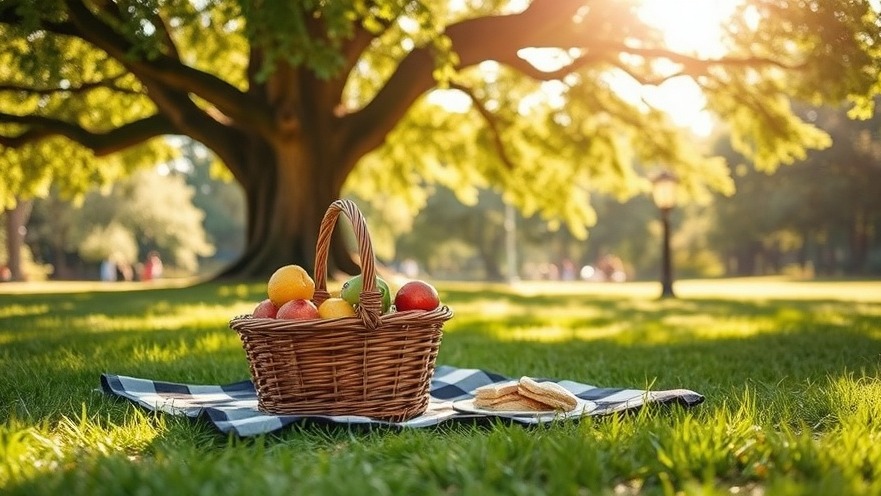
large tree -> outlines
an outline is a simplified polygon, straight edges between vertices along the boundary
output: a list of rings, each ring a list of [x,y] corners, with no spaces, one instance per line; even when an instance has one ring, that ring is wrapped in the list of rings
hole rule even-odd
[[[626,77],[641,84],[657,84],[675,77],[691,78],[705,93],[708,107],[731,124],[734,146],[766,168],[804,156],[805,148],[826,146],[826,135],[790,112],[792,98],[819,102],[851,99],[864,114],[870,109],[863,97],[879,92],[881,30],[870,0],[745,0],[726,32],[729,51],[720,57],[674,52],[636,14],[638,1],[534,0],[515,10],[507,1],[469,2],[414,0],[341,1],[1,0],[0,11],[0,145],[4,146],[4,172],[14,177],[32,175],[34,166],[14,157],[36,154],[48,164],[58,143],[96,157],[120,151],[162,135],[186,134],[211,149],[243,187],[248,202],[246,251],[230,274],[261,275],[284,263],[311,264],[319,220],[363,156],[380,148],[394,129],[396,143],[385,148],[383,166],[371,168],[377,187],[418,177],[426,164],[436,167],[439,180],[493,183],[526,211],[539,211],[582,225],[592,220],[587,198],[591,187],[620,192],[646,186],[637,164],[670,164],[692,193],[732,188],[723,160],[702,157],[662,112],[614,92],[608,76]],[[404,128],[395,128],[422,96],[439,85],[460,90],[473,99],[470,114],[446,120],[437,106]],[[559,49],[559,67],[541,70],[530,61],[524,48]],[[551,83],[566,104],[529,99]],[[341,268],[352,268],[337,242],[334,259]]]

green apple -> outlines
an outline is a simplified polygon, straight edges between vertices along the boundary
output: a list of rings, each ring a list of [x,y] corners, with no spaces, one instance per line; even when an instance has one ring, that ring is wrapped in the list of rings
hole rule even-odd
[[[353,277],[344,283],[341,289],[340,296],[342,298],[352,305],[357,305],[360,301],[360,295],[363,285],[362,274]],[[391,305],[391,295],[388,284],[381,277],[376,277],[376,287],[381,293],[381,298],[382,304],[381,313],[386,313],[389,309]]]

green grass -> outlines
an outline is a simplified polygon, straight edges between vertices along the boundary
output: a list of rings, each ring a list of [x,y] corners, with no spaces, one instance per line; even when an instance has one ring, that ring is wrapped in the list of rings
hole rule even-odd
[[[443,298],[457,313],[446,329],[438,363],[484,368],[506,374],[566,378],[597,385],[663,389],[685,387],[705,394],[707,402],[691,410],[675,406],[650,407],[630,415],[604,417],[530,428],[500,424],[484,427],[457,425],[404,431],[299,426],[270,436],[244,439],[221,435],[204,422],[149,412],[94,391],[103,372],[190,383],[227,383],[247,378],[248,368],[237,336],[226,327],[230,317],[250,311],[263,294],[260,284],[152,288],[119,285],[126,291],[104,291],[108,286],[0,285],[0,395],[0,494],[482,494],[881,494],[881,282],[795,282],[772,280],[679,281],[677,300],[656,300],[657,284],[526,284],[514,287],[472,284],[439,284]]]

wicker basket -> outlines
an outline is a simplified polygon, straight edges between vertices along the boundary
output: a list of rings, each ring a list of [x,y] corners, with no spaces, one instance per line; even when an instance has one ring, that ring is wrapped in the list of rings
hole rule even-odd
[[[452,311],[444,305],[433,311],[410,311],[381,314],[381,294],[376,288],[373,250],[365,221],[355,204],[347,200],[338,200],[330,205],[322,221],[316,246],[315,277],[316,289],[313,301],[317,306],[329,297],[326,287],[327,255],[332,232],[340,212],[344,212],[352,224],[358,242],[361,267],[364,283],[356,316],[321,320],[281,320],[244,316],[233,319],[229,324],[241,338],[258,396],[260,410],[274,414],[327,415],[356,415],[391,421],[402,421],[422,414],[428,406],[430,384],[441,340],[443,323],[452,317]]]

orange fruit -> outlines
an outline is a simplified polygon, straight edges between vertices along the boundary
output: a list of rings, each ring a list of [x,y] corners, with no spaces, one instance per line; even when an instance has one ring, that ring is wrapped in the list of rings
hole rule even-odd
[[[269,279],[267,286],[267,295],[272,302],[278,307],[289,301],[300,299],[309,300],[313,297],[315,288],[314,282],[305,269],[297,265],[286,265],[276,270]]]
[[[324,301],[318,308],[319,316],[324,319],[346,317],[350,317],[355,315],[354,307],[344,299],[337,297],[331,297]]]

